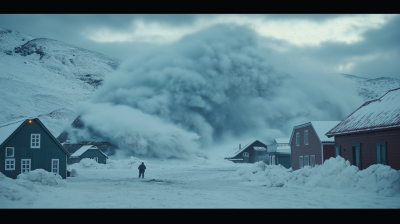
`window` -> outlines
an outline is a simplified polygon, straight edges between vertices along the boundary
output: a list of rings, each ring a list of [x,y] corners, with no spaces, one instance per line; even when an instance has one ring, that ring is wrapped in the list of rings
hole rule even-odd
[[[21,173],[28,172],[31,170],[31,159],[21,159]]]
[[[269,156],[269,165],[272,165],[272,156]]]
[[[14,157],[14,147],[6,147],[6,151],[5,149],[6,153],[6,156],[4,157]]]
[[[40,148],[40,134],[31,134],[31,148]]]
[[[249,153],[248,152],[244,152],[243,155],[243,157],[249,157]]]
[[[300,156],[299,159],[299,168],[303,168],[303,156]]]
[[[311,161],[311,167],[315,167],[315,155],[311,155],[310,157]]]
[[[340,156],[340,146],[335,146],[335,157]]]
[[[52,159],[52,171],[53,173],[57,173],[58,175],[59,171],[59,159]]]
[[[379,142],[375,143],[375,145],[376,150],[375,151],[376,157],[376,164],[380,164],[387,165],[386,156],[386,142]]]
[[[296,135],[296,146],[300,146],[299,137],[299,132],[297,132]]]
[[[308,145],[308,130],[305,130],[304,133],[304,139],[305,145]]]
[[[98,161],[98,157],[94,157],[94,159],[97,163]]]
[[[272,156],[272,165],[275,165],[275,156]]]
[[[304,166],[309,166],[309,156],[307,155],[305,156],[304,157]]]
[[[352,165],[354,165],[358,167],[360,170],[361,168],[361,157],[360,144],[358,143],[354,144],[352,144]]]
[[[5,170],[15,170],[15,159],[5,159]]]

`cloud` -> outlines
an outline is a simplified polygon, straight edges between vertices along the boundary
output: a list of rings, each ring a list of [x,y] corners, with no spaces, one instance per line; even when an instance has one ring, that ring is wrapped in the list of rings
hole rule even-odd
[[[342,77],[325,74],[316,68],[298,63],[293,63],[291,57],[277,59],[273,50],[262,44],[266,39],[246,26],[228,25],[216,25],[184,37],[172,44],[165,45],[124,62],[117,71],[105,79],[103,84],[93,96],[89,104],[82,106],[82,118],[87,128],[79,131],[89,132],[93,129],[96,134],[119,144],[123,148],[134,153],[163,157],[181,157],[185,150],[189,154],[194,153],[198,147],[202,149],[212,148],[217,144],[232,142],[232,147],[236,146],[237,141],[258,139],[267,143],[275,137],[288,137],[293,126],[313,120],[341,120],[364,102],[357,94],[352,82]],[[179,140],[174,141],[171,135],[178,136]]]

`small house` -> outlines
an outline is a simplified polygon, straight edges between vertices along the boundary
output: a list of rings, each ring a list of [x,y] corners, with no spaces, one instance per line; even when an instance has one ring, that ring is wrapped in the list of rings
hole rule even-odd
[[[295,126],[293,128],[289,144],[290,144],[291,156],[291,166],[294,171],[308,165],[313,167],[317,164],[322,164],[326,160],[330,158],[335,156],[334,151],[334,145],[335,143],[333,139],[330,139],[324,134],[339,123],[341,121],[312,121],[307,123]]]
[[[272,165],[277,165],[279,164],[287,168],[291,167],[290,157],[291,158],[290,146],[289,144],[290,138],[275,138],[273,143],[270,145],[268,145],[268,147],[265,160],[267,164]]]
[[[374,164],[382,164],[387,165],[396,170],[400,170],[400,87],[389,91],[380,98],[366,102],[337,125],[329,130],[326,134],[327,137],[334,137],[335,147],[335,155],[339,155],[360,169],[364,169]]]
[[[109,157],[96,146],[92,145],[76,144],[64,144],[63,146],[68,150],[71,155],[69,159],[68,160],[68,164],[78,163],[84,158],[89,158],[93,159],[97,162],[102,164],[106,164],[106,161]]]
[[[0,172],[6,176],[11,178],[16,179],[19,174],[40,168],[49,172],[58,173],[64,180],[67,176],[67,160],[70,155],[68,151],[64,148],[52,134],[38,118],[34,118],[30,119],[22,119],[6,123],[0,124]]]
[[[238,149],[235,149],[235,153],[230,157],[224,158],[231,161],[232,161],[236,163],[252,163],[260,161],[264,161],[265,157],[265,154],[267,150],[267,145],[257,140],[253,142],[246,145],[242,148],[240,144]]]

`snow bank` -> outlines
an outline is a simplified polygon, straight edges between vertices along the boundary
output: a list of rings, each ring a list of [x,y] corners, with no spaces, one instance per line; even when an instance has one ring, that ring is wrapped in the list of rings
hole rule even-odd
[[[31,171],[27,173],[19,174],[16,179],[19,179],[26,180],[34,182],[38,182],[44,185],[57,186],[65,186],[67,185],[66,181],[62,179],[62,177],[58,174],[46,171],[42,169],[37,169]]]
[[[264,186],[273,187],[278,187],[294,185],[300,185],[314,187],[314,186],[341,189],[345,188],[352,189],[362,189],[370,192],[374,192],[380,195],[387,196],[392,196],[396,194],[400,194],[400,171],[395,170],[385,165],[373,165],[361,171],[355,166],[350,165],[349,161],[345,161],[341,156],[324,161],[326,162],[321,165],[317,165],[313,168],[307,165],[303,168],[295,171],[286,168],[280,165],[267,165],[262,162],[255,163],[250,166],[242,167],[235,172],[248,181],[259,183]]]
[[[82,159],[79,163],[75,164],[72,164],[71,167],[89,168],[94,169],[130,169],[135,168],[136,170],[138,166],[143,162],[146,164],[148,162],[131,156],[129,159],[123,160],[117,160],[107,159],[107,160],[106,164],[101,164],[93,160],[94,159],[86,158]]]

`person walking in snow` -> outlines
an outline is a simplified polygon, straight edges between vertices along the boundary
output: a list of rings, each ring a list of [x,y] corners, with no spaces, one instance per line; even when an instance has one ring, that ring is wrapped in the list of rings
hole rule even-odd
[[[142,164],[138,167],[139,171],[139,179],[141,175],[143,180],[144,177],[144,174],[146,167],[144,164],[144,162],[142,162]]]

